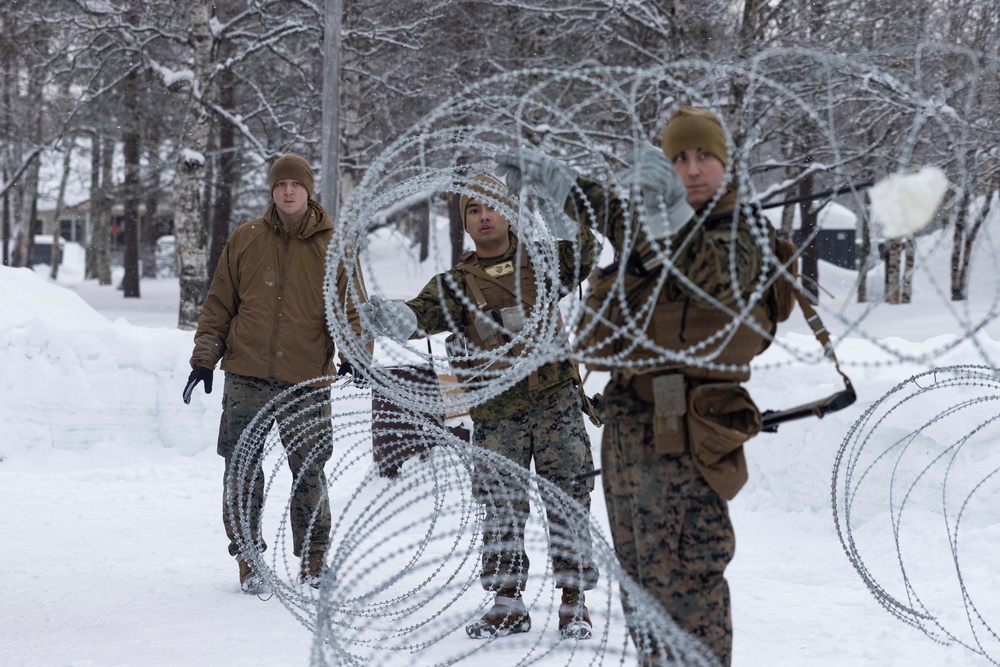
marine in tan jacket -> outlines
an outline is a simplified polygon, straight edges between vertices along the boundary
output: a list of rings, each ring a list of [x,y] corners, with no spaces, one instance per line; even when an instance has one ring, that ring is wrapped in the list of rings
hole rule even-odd
[[[217,452],[225,458],[228,479],[239,437],[251,420],[273,399],[298,383],[306,383],[273,407],[294,478],[291,511],[294,554],[301,557],[301,580],[318,586],[330,530],[330,511],[326,496],[323,466],[330,456],[329,395],[309,388],[328,386],[335,371],[335,347],[325,319],[324,285],[327,248],[335,227],[323,207],[310,198],[315,180],[307,160],[291,153],[276,160],[268,174],[272,203],[263,216],[240,226],[229,239],[223,251],[195,333],[191,375],[183,394],[187,403],[195,386],[203,380],[206,392],[212,392],[212,370],[219,361],[226,375]],[[224,524],[230,541],[229,551],[239,562],[241,587],[248,593],[259,593],[263,582],[240,552],[237,536],[240,507],[249,507],[250,538],[261,548],[267,548],[259,534],[260,512],[263,495],[263,474],[259,469],[256,476],[243,481],[244,496],[230,511],[223,507]],[[348,273],[342,264],[336,271],[337,296],[353,328],[361,333],[356,304],[348,299]],[[324,425],[308,439],[297,433],[295,445],[285,437],[295,429],[297,413],[302,420],[325,416]],[[352,373],[349,362],[341,355],[340,374]],[[359,283],[356,294],[365,294]]]

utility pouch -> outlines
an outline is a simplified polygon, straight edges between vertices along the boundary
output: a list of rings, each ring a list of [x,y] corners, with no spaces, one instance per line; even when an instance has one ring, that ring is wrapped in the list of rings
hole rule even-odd
[[[499,309],[500,321],[504,328],[511,332],[518,333],[524,328],[524,312],[522,308],[518,306],[510,306]]]
[[[687,417],[688,434],[693,459],[709,486],[727,500],[732,500],[745,483],[748,476],[743,444],[761,430],[761,416],[759,410],[745,389],[737,383],[713,383],[696,386],[690,391]]]
[[[499,327],[499,314],[494,311],[480,311],[475,313],[474,319],[473,323],[480,338],[488,349],[494,349],[500,347],[503,343],[503,337]]]
[[[685,432],[683,418],[687,411],[685,378],[680,373],[672,373],[652,377],[653,420],[654,445],[657,453],[678,454],[683,453],[685,446]]]

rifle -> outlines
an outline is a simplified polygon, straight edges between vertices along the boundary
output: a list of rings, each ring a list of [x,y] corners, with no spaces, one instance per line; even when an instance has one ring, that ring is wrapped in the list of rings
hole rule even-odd
[[[826,398],[784,410],[767,410],[761,414],[761,431],[774,433],[778,431],[778,426],[783,423],[811,416],[821,418],[827,414],[843,409],[853,404],[856,400],[856,393],[849,381],[845,389]]]
[[[785,410],[769,410],[761,413],[761,432],[776,433],[780,424],[812,416],[821,418],[827,414],[843,409],[853,404],[856,400],[856,392],[848,381],[845,389],[826,398]],[[599,476],[603,470],[599,468],[592,471],[574,476],[574,481],[583,482],[590,478]]]

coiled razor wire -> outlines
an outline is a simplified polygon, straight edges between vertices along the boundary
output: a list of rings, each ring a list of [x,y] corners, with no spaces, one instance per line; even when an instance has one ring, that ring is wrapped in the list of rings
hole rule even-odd
[[[781,199],[788,180],[764,186],[759,179],[790,137],[774,132],[776,126],[810,140],[813,168],[829,189],[846,188],[862,224],[879,231],[868,217],[865,195],[854,175],[859,143],[867,154],[875,150],[863,141],[864,119],[881,117],[882,105],[900,110],[897,147],[883,152],[866,174],[906,173],[931,162],[946,169],[952,187],[935,218],[943,228],[972,212],[963,208],[962,193],[991,194],[965,156],[971,130],[984,126],[975,104],[995,91],[1000,59],[943,45],[922,45],[913,57],[913,81],[930,61],[947,58],[968,65],[928,92],[864,60],[801,49],[768,50],[739,65],[686,60],[649,68],[590,67],[566,71],[535,69],[503,74],[468,86],[418,122],[377,157],[344,207],[328,257],[327,314],[332,332],[355,367],[366,365],[365,349],[333,296],[337,267],[345,266],[364,281],[370,294],[384,296],[378,258],[369,252],[370,235],[385,225],[389,214],[440,195],[484,197],[471,186],[477,173],[494,170],[496,154],[533,145],[617,193],[627,196],[630,185],[620,177],[641,144],[655,144],[670,112],[680,103],[709,107],[724,122],[731,163],[728,177],[743,202]],[[730,314],[733,320],[708,339],[670,350],[658,345],[646,335],[653,305],[625,303],[625,261],[618,264],[617,283],[600,304],[588,306],[577,295],[580,271],[566,284],[560,283],[555,242],[543,221],[559,213],[527,191],[507,199],[485,197],[509,219],[535,270],[537,297],[518,331],[500,327],[508,342],[500,350],[470,352],[467,369],[451,366],[464,391],[443,394],[423,386],[401,386],[378,365],[370,369],[371,380],[413,409],[458,414],[503,392],[544,364],[570,358],[584,365],[620,365],[629,353],[639,351],[643,360],[629,364],[650,369],[685,366],[735,370],[717,359],[720,351],[741,325],[773,339],[749,316],[774,281],[789,275],[760,229],[752,230],[768,271],[731,305],[723,305],[672,267],[668,246],[653,244],[657,259],[666,267],[655,280],[657,289],[669,279],[680,281],[695,298]],[[940,355],[962,344],[978,345],[974,336],[1000,312],[1000,275],[994,270],[995,238],[987,223],[970,249],[970,283],[989,287],[978,300],[952,301],[951,285],[943,285],[925,267],[951,251],[949,244],[916,245],[915,275],[923,277],[959,333],[916,355],[904,345],[868,333],[866,322],[880,305],[875,301],[859,306],[817,304],[836,349],[844,338],[865,338],[880,351],[880,358],[840,356],[843,365],[862,365],[909,362],[931,365]],[[420,362],[438,368],[448,368],[447,354],[380,341],[392,363]],[[786,352],[779,364],[823,362],[819,346],[796,347],[778,337],[771,343]],[[643,210],[624,199],[623,247],[628,248],[645,222]],[[620,341],[621,349],[606,357],[601,344],[582,343],[597,325],[611,329],[606,341]],[[485,316],[446,275],[441,286],[455,290],[473,320]],[[437,272],[450,268],[450,249],[433,246],[430,253]],[[733,80],[746,83],[740,108],[729,108]],[[608,311],[620,306],[630,313],[621,324],[608,322]],[[594,211],[584,211],[585,224],[599,230],[603,223]],[[520,350],[515,362],[497,363],[513,350]],[[994,365],[987,349],[978,349],[985,363]],[[693,238],[676,239],[676,247],[685,247]],[[788,73],[793,64],[800,74],[794,80]],[[854,113],[842,113],[847,98]],[[361,299],[351,282],[351,298]],[[973,208],[986,205],[980,196]]]
[[[743,201],[781,197],[787,182],[764,186],[757,176],[782,153],[785,134],[770,134],[775,126],[812,140],[807,147],[827,188],[847,188],[863,224],[871,225],[852,166],[864,157],[852,152],[868,119],[881,118],[879,103],[900,111],[895,148],[878,155],[885,173],[910,170],[931,162],[946,168],[953,188],[937,218],[945,226],[964,216],[962,192],[977,194],[982,181],[965,157],[978,103],[994,94],[999,70],[997,58],[949,47],[921,44],[911,60],[915,82],[927,61],[964,63],[927,90],[865,60],[799,49],[768,50],[739,65],[686,60],[651,68],[592,67],[566,71],[536,69],[504,74],[470,85],[413,126],[376,157],[345,205],[329,250],[326,282],[327,318],[336,345],[394,409],[386,415],[370,408],[368,394],[338,380],[330,393],[328,414],[317,414],[285,444],[306,448],[331,446],[314,440],[331,420],[333,456],[327,468],[327,491],[335,522],[324,557],[327,566],[318,592],[298,582],[299,560],[287,553],[289,502],[265,504],[268,520],[279,514],[277,536],[269,553],[252,537],[263,529],[240,519],[240,550],[279,598],[315,634],[314,665],[395,664],[404,659],[425,664],[454,664],[482,658],[501,664],[619,664],[637,659],[617,596],[624,591],[633,610],[628,624],[682,664],[706,664],[711,660],[677,628],[653,600],[622,573],[614,553],[591,518],[576,522],[592,535],[593,558],[603,574],[598,587],[587,594],[596,636],[588,642],[560,640],[555,625],[557,603],[548,549],[582,549],[582,533],[563,542],[552,532],[553,517],[577,517],[580,509],[543,479],[469,445],[442,425],[436,415],[459,414],[501,394],[545,364],[567,359],[585,364],[621,365],[625,353],[608,359],[583,343],[588,330],[624,299],[624,266],[604,302],[588,308],[575,291],[586,273],[579,265],[569,281],[561,281],[556,244],[545,223],[560,213],[525,191],[487,200],[509,219],[535,272],[537,297],[519,329],[501,328],[508,341],[500,350],[471,352],[463,366],[451,365],[442,349],[380,339],[380,363],[368,367],[367,353],[336,296],[337,271],[364,282],[369,294],[385,297],[379,259],[370,242],[393,213],[440,195],[484,197],[472,184],[476,174],[493,169],[496,154],[530,144],[622,195],[630,194],[621,176],[640,144],[656,144],[669,112],[680,103],[710,107],[723,120],[731,158],[730,179]],[[531,632],[494,641],[469,641],[462,626],[478,617],[493,599],[478,583],[482,506],[470,489],[474,470],[503,498],[508,488],[525,489],[534,508],[523,545],[535,561],[524,596],[534,623]],[[872,460],[847,457],[837,467],[851,472],[838,499],[847,551],[881,601],[902,618],[951,639],[959,633],[943,630],[937,606],[904,575],[899,592],[882,579],[883,561],[862,563],[855,547],[869,535],[860,518],[872,512],[864,481],[881,491],[891,479],[892,499],[887,515],[900,554],[910,543],[909,516],[930,477],[900,463],[883,471],[881,452]],[[818,304],[836,346],[846,337],[867,338],[882,354],[879,360],[840,358],[843,364],[927,362],[968,341],[996,317],[1000,300],[993,235],[986,225],[971,252],[975,271],[986,258],[987,271],[969,279],[990,286],[985,303],[952,303],[949,288],[927,279],[960,333],[918,356],[865,330],[877,303],[857,310]],[[771,337],[746,315],[763,299],[773,280],[789,275],[771,251],[761,228],[754,237],[770,270],[731,306],[714,305],[731,314],[733,321],[710,340],[681,349],[663,349],[645,335],[652,308],[640,307],[609,335],[643,351],[649,369],[682,365],[729,370],[713,352],[742,325]],[[285,493],[278,480],[285,460],[265,411],[242,439],[230,488],[230,513],[242,517],[246,480],[262,475],[267,498]],[[957,513],[948,505],[948,543],[958,564],[958,527],[979,521],[986,484],[967,490]],[[372,439],[398,439],[402,451],[415,444],[421,455],[397,463],[396,477],[381,477],[371,463]],[[450,371],[462,382],[460,393],[401,377],[391,369],[401,363]],[[976,621],[973,639],[960,640],[987,653],[986,640],[994,636],[962,580],[963,609]],[[779,338],[771,341],[792,364],[820,362],[822,350],[800,350]],[[646,221],[626,198],[622,245],[628,248]],[[433,273],[451,268],[450,253],[431,238]],[[658,280],[686,280],[672,268],[668,249],[657,245],[655,254],[665,268]],[[920,246],[915,271],[921,274],[924,258],[945,250]],[[990,385],[959,382],[948,390],[980,391]],[[348,280],[349,299],[363,301],[354,280]],[[710,304],[714,298],[687,282],[684,286]],[[734,80],[742,90],[738,108],[731,107]],[[595,210],[585,212],[586,224],[601,226]],[[278,458],[265,479],[259,463]],[[473,317],[483,314],[456,290]],[[867,445],[873,441],[857,430],[854,438]],[[839,113],[848,99],[854,115]]]
[[[962,365],[931,370],[906,379],[873,404],[852,427],[838,453],[834,470],[832,497],[837,532],[850,561],[877,601],[890,613],[940,643],[957,643],[987,658],[992,664],[1000,664],[1000,613],[995,602],[1000,594],[993,566],[1000,537],[1000,479],[996,476],[1000,468],[1000,371],[990,366]]]
[[[331,388],[314,388],[279,414],[278,429],[299,429],[299,435],[332,429],[334,454],[328,467],[327,492],[335,521],[324,554],[325,567],[318,591],[299,580],[300,561],[289,553],[289,506],[279,502],[280,514],[264,513],[278,524],[272,550],[264,551],[252,536],[262,534],[263,526],[250,524],[247,498],[258,474],[265,480],[264,506],[272,496],[285,497],[287,453],[272,425],[276,406],[302,384],[275,398],[245,431],[235,451],[227,489],[231,519],[235,521],[238,547],[272,592],[315,636],[312,665],[394,665],[412,659],[423,665],[450,665],[481,658],[512,665],[606,665],[637,661],[619,601],[619,588],[628,595],[636,629],[685,665],[713,665],[713,659],[666,616],[656,602],[622,573],[614,551],[603,538],[601,529],[570,496],[511,461],[471,445],[430,416],[411,413],[399,405],[381,412],[371,410],[370,394],[341,379]],[[525,529],[523,548],[533,562],[523,595],[533,623],[530,632],[497,640],[470,640],[464,626],[480,617],[494,600],[480,583],[480,548],[483,505],[472,496],[472,480],[475,475],[491,490],[489,508],[501,524],[513,515],[508,489],[525,490],[533,509]],[[602,575],[597,585],[585,595],[594,623],[594,637],[585,641],[563,640],[558,629],[559,598],[548,553],[569,555],[589,552]],[[420,451],[398,449],[396,455],[405,458],[396,477],[381,477],[371,459],[372,441],[394,435]],[[297,445],[316,450],[330,445],[300,436]],[[328,404],[308,404],[307,396],[331,396]],[[559,521],[573,529],[552,529]]]

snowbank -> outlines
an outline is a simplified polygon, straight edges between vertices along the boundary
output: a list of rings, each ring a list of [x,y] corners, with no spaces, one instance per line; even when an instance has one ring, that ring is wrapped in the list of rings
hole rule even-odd
[[[85,450],[105,442],[129,443],[140,448],[171,448],[190,455],[213,443],[221,408],[218,396],[199,396],[187,407],[179,397],[189,371],[191,332],[133,326],[122,319],[111,322],[69,289],[55,285],[31,270],[0,267],[0,288],[6,306],[0,313],[0,361],[6,380],[0,388],[0,430],[6,434],[0,444],[0,457],[14,456],[33,449]]]

